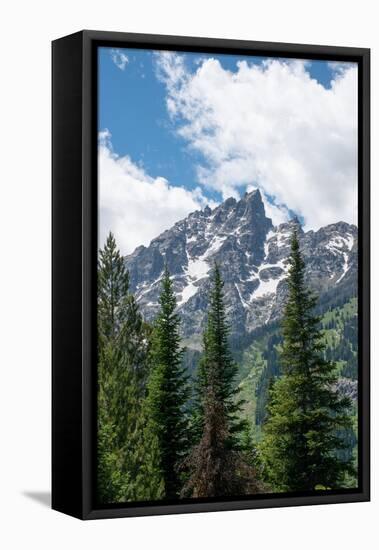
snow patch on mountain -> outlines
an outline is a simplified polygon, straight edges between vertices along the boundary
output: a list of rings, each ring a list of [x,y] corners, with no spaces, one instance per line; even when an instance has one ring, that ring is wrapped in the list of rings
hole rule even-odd
[[[266,239],[264,245],[264,258],[262,263],[258,268],[257,272],[253,271],[247,281],[258,281],[258,285],[251,294],[249,300],[250,303],[256,299],[259,299],[267,295],[271,295],[276,293],[277,287],[280,281],[284,279],[287,275],[287,268],[285,264],[285,260],[281,259],[274,263],[269,262],[268,260],[270,253],[270,245],[275,243],[278,248],[278,243],[282,243],[283,247],[285,242],[292,234],[288,232],[282,233],[277,227],[267,233]],[[266,274],[263,278],[262,274]]]
[[[198,258],[192,259],[189,256],[187,250],[188,265],[183,269],[185,269],[187,285],[183,289],[181,293],[181,297],[178,301],[178,308],[184,304],[193,296],[197,293],[198,289],[197,283],[202,279],[207,276],[210,269],[209,265],[205,259],[205,255]]]
[[[145,282],[145,283],[142,284],[137,286],[137,296],[136,301],[138,302],[146,295],[150,293],[151,289],[155,287],[162,280],[163,274],[163,269],[162,271],[159,275],[153,282],[149,284]],[[148,303],[151,305],[154,303],[150,302]]]
[[[343,236],[339,235],[333,237],[326,246],[332,253],[336,254],[341,253],[341,249],[347,248],[350,252],[354,244],[354,237],[350,234]]]
[[[340,257],[342,254],[343,261],[342,270],[341,274],[335,282],[337,284],[342,281],[342,280],[350,269],[350,254],[353,248],[355,240],[354,236],[350,233],[347,233],[343,235],[338,234],[333,236],[326,245],[326,248],[335,256]],[[336,274],[332,272],[329,278],[334,278]]]
[[[211,268],[209,261],[210,257],[218,251],[227,237],[216,235],[212,240],[205,253],[198,257],[191,258],[187,248],[186,250],[187,258],[187,266],[184,268],[186,285],[182,290],[180,299],[178,301],[178,307],[180,307],[187,303],[190,298],[196,294],[199,289],[198,282],[202,279],[209,276],[209,272]],[[197,241],[192,237],[187,239],[187,243]]]
[[[227,236],[222,236],[216,235],[212,241],[211,242],[210,246],[207,251],[206,256],[207,257],[208,257],[216,253],[220,248],[224,242],[227,238]]]
[[[274,294],[276,291],[278,284],[284,277],[280,277],[278,278],[272,278],[265,281],[260,280],[260,283],[256,290],[252,293],[250,300],[250,302],[255,299],[261,298],[262,297],[266,295]]]
[[[337,283],[339,283],[345,276],[349,269],[349,258],[347,253],[345,252],[343,252],[344,265],[343,266],[343,272],[336,282]]]
[[[279,260],[276,264],[264,263],[259,267],[258,276],[256,279],[259,279],[259,285],[252,293],[250,298],[250,302],[254,300],[262,297],[268,295],[276,293],[277,287],[280,281],[286,278],[287,274],[287,269],[284,264],[284,260]],[[272,274],[267,277],[262,279],[261,273],[270,273],[270,269]],[[278,275],[279,269],[280,271]]]
[[[245,301],[242,295],[238,284],[236,283],[235,282],[235,287],[237,291],[241,302],[244,308],[249,308],[249,304]]]

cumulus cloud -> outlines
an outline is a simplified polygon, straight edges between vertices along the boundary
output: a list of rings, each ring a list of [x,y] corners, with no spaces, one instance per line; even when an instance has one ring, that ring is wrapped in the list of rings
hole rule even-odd
[[[99,132],[98,166],[99,182],[99,246],[102,246],[110,229],[114,234],[123,255],[130,254],[140,244],[148,245],[151,240],[193,211],[203,208],[207,202],[199,188],[192,191],[170,185],[168,181],[162,177],[152,178],[143,169],[138,166],[127,156],[118,156],[113,150],[111,140],[111,134],[107,128]]]
[[[161,52],[156,56],[157,76],[165,83],[167,91],[167,108],[179,135],[187,141],[189,147],[202,155],[197,170],[198,181],[205,186],[220,191],[224,198],[241,194],[248,185],[261,188],[266,197],[273,197],[275,201],[268,201],[267,206],[274,217],[283,218],[290,209],[303,217],[306,229],[312,229],[341,220],[357,224],[357,68],[355,64],[331,65],[334,75],[328,90],[309,74],[309,61],[270,59],[258,65],[240,61],[235,72],[224,69],[218,60],[211,57],[203,60],[195,69],[189,70],[182,55],[171,52]]]
[[[128,56],[119,49],[111,49],[110,52],[111,58],[114,63],[120,70],[124,71],[129,61],[129,60]]]

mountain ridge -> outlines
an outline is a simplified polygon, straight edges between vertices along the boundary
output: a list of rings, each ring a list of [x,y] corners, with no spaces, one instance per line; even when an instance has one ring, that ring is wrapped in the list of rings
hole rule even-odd
[[[246,335],[258,327],[280,318],[286,298],[286,280],[291,233],[296,228],[306,266],[306,275],[309,285],[321,295],[332,292],[339,288],[345,288],[347,293],[354,294],[357,275],[357,226],[341,221],[318,229],[305,232],[296,218],[274,227],[271,219],[266,216],[264,204],[259,190],[254,190],[238,200],[231,197],[213,209],[208,206],[192,213],[152,240],[149,246],[140,246],[131,254],[125,257],[125,264],[129,271],[131,290],[135,295],[144,316],[147,320],[153,319],[157,312],[161,277],[166,263],[171,274],[178,304],[178,312],[181,316],[183,335],[195,347],[205,324],[209,286],[209,274],[215,260],[220,264],[225,286],[225,301],[232,335]]]

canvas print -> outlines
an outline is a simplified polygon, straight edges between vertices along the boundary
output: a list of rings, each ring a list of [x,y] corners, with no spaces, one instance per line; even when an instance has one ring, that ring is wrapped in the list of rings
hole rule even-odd
[[[358,487],[358,325],[357,306],[358,186],[357,173],[358,69],[355,63],[146,49],[98,47],[98,202],[96,490],[97,501],[103,506],[139,502],[186,502],[204,499],[260,498],[265,495],[298,495],[348,491]]]

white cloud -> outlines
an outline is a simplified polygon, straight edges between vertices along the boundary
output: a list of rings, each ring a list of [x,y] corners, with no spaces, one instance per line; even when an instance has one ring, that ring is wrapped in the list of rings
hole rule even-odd
[[[189,147],[201,154],[203,160],[197,167],[198,180],[205,186],[221,191],[224,198],[238,195],[249,185],[259,187],[267,196],[274,197],[279,211],[271,203],[267,203],[274,217],[283,217],[287,210],[279,205],[284,205],[303,216],[308,230],[341,220],[357,224],[357,66],[350,63],[333,67],[334,75],[330,89],[325,88],[309,75],[309,62],[298,61],[266,60],[262,65],[249,65],[245,60],[238,63],[236,72],[225,70],[217,59],[209,58],[203,61],[193,73],[188,70],[183,56],[170,52],[161,52],[156,58],[158,76],[167,86],[167,109],[176,125],[177,132],[187,140]]]
[[[99,246],[102,246],[110,230],[114,233],[122,254],[128,254],[141,244],[148,245],[151,240],[193,211],[203,208],[207,203],[199,187],[192,192],[183,188],[171,186],[163,177],[151,178],[143,169],[134,164],[128,156],[120,157],[113,152],[110,131],[106,129],[99,132],[99,145],[98,162],[99,184]]]
[[[127,55],[123,53],[120,49],[111,49],[110,53],[111,57],[111,58],[114,63],[120,70],[124,71],[129,61],[129,59]]]

